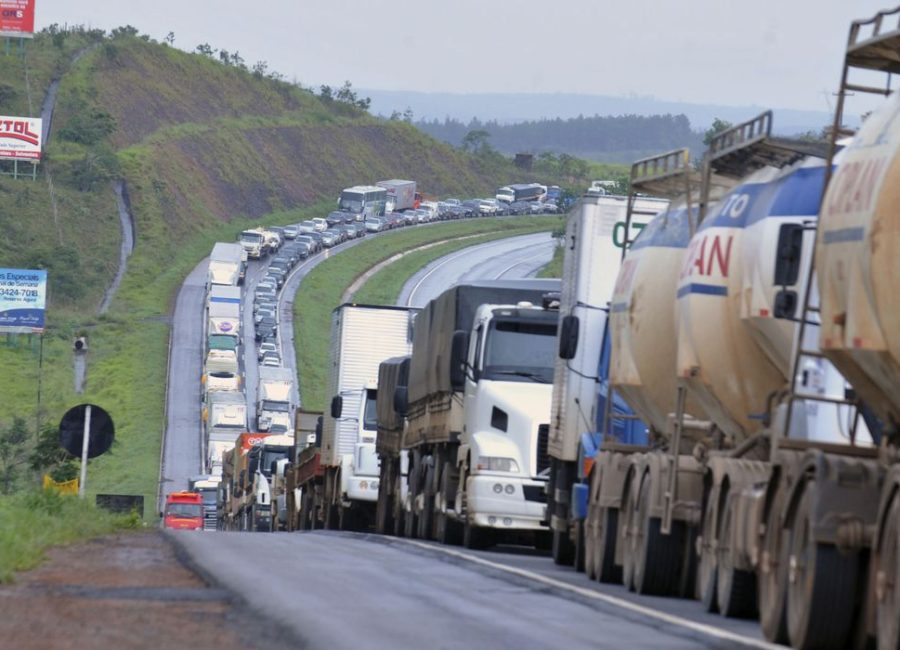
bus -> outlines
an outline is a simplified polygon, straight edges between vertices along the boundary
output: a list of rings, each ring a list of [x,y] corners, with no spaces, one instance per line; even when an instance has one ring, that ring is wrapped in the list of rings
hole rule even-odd
[[[356,214],[356,221],[362,221],[371,216],[384,216],[387,199],[387,191],[384,187],[372,186],[355,186],[342,190],[337,206],[341,211]]]

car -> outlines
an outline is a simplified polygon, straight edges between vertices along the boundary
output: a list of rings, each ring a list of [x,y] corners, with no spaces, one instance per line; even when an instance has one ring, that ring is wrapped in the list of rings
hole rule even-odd
[[[264,353],[261,360],[262,365],[276,366],[280,366],[282,362],[280,355],[277,350],[269,350]]]
[[[322,247],[319,240],[308,235],[304,234],[297,237],[295,241],[295,245],[302,245],[306,247],[309,256],[318,252]]]
[[[328,228],[328,224],[325,218],[313,218],[312,221],[315,225],[315,230],[318,232],[322,232]]]
[[[264,301],[255,302],[253,310],[254,315],[258,314],[260,310],[269,310],[273,312],[277,309],[277,303],[273,301],[263,300]]]
[[[274,320],[276,313],[274,309],[261,308],[257,310],[254,316],[254,323],[258,324],[265,320],[270,318]]]
[[[278,349],[277,344],[273,341],[264,341],[260,343],[257,353],[258,355],[258,361],[261,362],[266,352],[276,352],[277,354]]]
[[[462,202],[461,207],[466,208],[466,217],[473,217],[482,215],[481,211],[480,200],[476,199],[470,199]]]
[[[298,229],[301,234],[308,234],[317,231],[316,224],[311,220],[306,220],[298,224]]]
[[[299,230],[298,225],[287,225],[282,228],[282,231],[285,238],[292,240],[296,238],[300,231]]]
[[[277,332],[277,323],[275,319],[271,317],[266,317],[256,324],[256,328],[255,337],[258,342],[265,338],[275,336]]]
[[[275,302],[277,299],[277,293],[275,289],[267,289],[257,291],[254,297],[254,302]]]
[[[354,222],[351,227],[353,227],[356,231],[356,237],[364,237],[368,232],[366,227],[364,223],[360,222]]]
[[[317,231],[312,233],[308,233],[307,236],[311,238],[316,242],[317,242],[319,247],[318,250],[321,250],[324,246],[322,239],[322,233]]]
[[[482,216],[494,216],[497,214],[498,208],[495,201],[488,199],[477,199],[478,206],[478,210]]]
[[[537,201],[529,202],[531,214],[542,214],[544,211],[544,203]]]
[[[347,239],[355,239],[360,236],[355,226],[351,224],[344,224],[340,226],[342,231],[346,233]]]
[[[285,274],[289,272],[293,265],[290,257],[287,257],[280,254],[277,258],[273,259],[273,260],[269,265],[268,270],[279,270],[284,271]]]
[[[295,264],[302,260],[307,258],[311,253],[311,247],[310,243],[295,240],[286,248],[286,252],[294,258]]]
[[[273,268],[268,270],[265,277],[270,278],[276,282],[277,287],[282,287],[284,283],[287,273],[282,271],[277,268]]]
[[[529,203],[524,201],[511,202],[508,207],[509,213],[515,215],[519,215],[530,214],[531,209]]]
[[[330,232],[334,234],[338,239],[338,243],[342,243],[348,239],[346,234],[342,228],[334,227],[336,228],[330,228],[325,232]]]
[[[384,229],[384,224],[380,218],[372,216],[367,218],[364,223],[367,232],[375,233],[380,232]]]
[[[448,205],[453,206],[461,206],[462,202],[458,199],[454,198],[448,198],[443,201]]]
[[[326,248],[330,248],[340,243],[340,238],[338,234],[333,232],[329,230],[325,230],[327,231],[322,232],[323,244]]]
[[[345,213],[338,211],[332,211],[325,219],[327,224],[329,228],[339,225],[343,224],[345,221]]]
[[[555,202],[551,201],[545,201],[544,204],[544,212],[551,214],[557,214],[559,211],[559,207]]]

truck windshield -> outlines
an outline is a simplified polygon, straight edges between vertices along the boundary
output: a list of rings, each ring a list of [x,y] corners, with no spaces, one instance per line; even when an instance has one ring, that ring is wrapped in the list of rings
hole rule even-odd
[[[354,193],[342,192],[339,205],[340,211],[348,211],[354,213],[358,213],[362,212],[364,204],[364,197],[360,194]]]
[[[363,429],[373,431],[377,430],[377,417],[376,408],[377,390],[373,389],[367,389],[366,391],[363,424]]]
[[[552,383],[556,351],[556,335],[557,325],[555,321],[522,320],[495,320],[491,322],[485,345],[482,367],[482,378],[495,380]]]
[[[290,449],[289,447],[270,447],[264,449],[261,460],[260,471],[267,477],[271,476],[272,463],[284,458],[288,458]]]
[[[182,503],[168,503],[165,512],[166,516],[171,516],[185,518],[194,518],[202,516],[202,504]]]
[[[289,405],[287,402],[277,401],[264,400],[262,404],[261,410],[267,411],[282,412],[289,412]]]
[[[262,235],[257,232],[242,232],[241,234],[240,241],[253,244],[260,243],[262,240]]]

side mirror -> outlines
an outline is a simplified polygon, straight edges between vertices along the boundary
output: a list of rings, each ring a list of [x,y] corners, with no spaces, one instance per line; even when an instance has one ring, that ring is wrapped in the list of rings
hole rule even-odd
[[[450,363],[450,382],[452,389],[457,391],[462,390],[465,384],[466,372],[465,374],[466,362],[466,358],[468,350],[468,333],[461,330],[454,331],[451,348]]]
[[[398,385],[395,388],[393,399],[393,406],[396,413],[402,417],[406,417],[408,410],[408,390],[407,386]]]
[[[580,322],[577,316],[571,315],[566,315],[561,321],[559,331],[559,348],[558,355],[561,359],[568,360],[573,359],[576,353],[577,349],[580,326]]]
[[[793,319],[796,312],[798,301],[798,297],[797,292],[787,289],[783,289],[776,294],[773,309],[773,314],[775,318],[782,319]]]
[[[779,231],[776,260],[774,274],[774,285],[786,287],[795,285],[798,281],[802,251],[804,227],[800,224],[783,224]]]
[[[337,395],[332,398],[331,404],[331,408],[330,410],[332,418],[337,419],[341,417],[343,409],[343,400],[341,395]]]
[[[322,436],[323,428],[323,420],[322,416],[318,416],[316,424],[314,438],[314,443],[316,447],[321,447]]]

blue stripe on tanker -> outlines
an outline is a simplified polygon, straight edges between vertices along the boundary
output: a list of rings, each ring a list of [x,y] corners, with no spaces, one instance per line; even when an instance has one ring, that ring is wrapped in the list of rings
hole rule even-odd
[[[687,209],[683,206],[677,209],[663,211],[652,219],[642,230],[631,246],[631,250],[654,247],[655,248],[686,248],[690,240],[690,226],[687,216]]]

